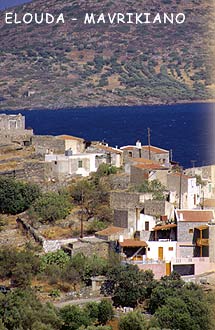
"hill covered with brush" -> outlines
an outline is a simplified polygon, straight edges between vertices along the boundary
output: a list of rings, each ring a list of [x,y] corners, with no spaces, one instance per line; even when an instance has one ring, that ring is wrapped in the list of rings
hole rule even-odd
[[[4,24],[5,11],[0,13],[0,109],[41,108],[57,108],[110,105],[158,104],[212,99],[215,91],[215,79],[212,60],[214,32],[213,0],[147,0],[143,2],[136,0],[113,1],[109,0],[84,1],[58,0],[34,0],[33,2],[13,9],[20,17],[27,12],[35,13],[48,12],[56,16],[63,12],[65,19],[65,24]],[[83,24],[84,14],[92,12],[96,14],[107,13],[149,12],[152,16],[158,13],[185,13],[186,21],[182,24],[94,24]],[[71,17],[76,17],[78,21],[73,21]]]

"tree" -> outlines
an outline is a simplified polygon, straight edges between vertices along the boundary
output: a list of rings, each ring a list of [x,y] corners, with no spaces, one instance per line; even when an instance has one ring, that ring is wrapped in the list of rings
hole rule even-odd
[[[22,212],[29,208],[36,198],[38,198],[40,194],[40,191],[37,185],[21,182],[14,179],[0,177],[0,213],[17,214]]]
[[[169,297],[163,306],[159,307],[155,314],[155,318],[156,317],[161,328],[164,327],[170,329],[191,330],[198,330],[202,329],[197,325],[195,321],[191,316],[185,302],[180,298],[176,297]],[[204,327],[205,330],[208,327]]]
[[[68,199],[68,196],[64,194],[61,194],[53,192],[47,192],[49,193],[45,193],[36,200],[33,204],[31,208],[30,213],[36,216],[40,222],[44,223],[47,222],[54,222],[57,220],[63,219],[68,215],[69,215],[71,208],[71,204]]]
[[[133,311],[135,312],[130,312],[126,315],[122,317],[121,318],[119,324],[119,330],[145,330],[147,329],[146,325],[146,321],[143,315],[138,311]]]
[[[57,330],[61,327],[61,322],[54,307],[50,304],[43,305],[36,297],[34,293],[30,290],[26,291],[20,290],[16,290],[5,295],[0,294],[0,318],[2,322],[7,329],[13,330],[22,329],[39,330],[48,329]],[[40,325],[40,328],[37,327]]]
[[[70,186],[70,193],[73,200],[76,204],[80,206],[81,210],[81,215],[83,219],[87,221],[95,216],[99,220],[104,218],[104,212],[101,206],[105,206],[109,205],[109,196],[108,191],[106,186],[98,181],[97,181],[96,177],[90,179],[84,179],[80,180],[74,185]]]
[[[147,296],[148,292],[147,288],[153,281],[153,275],[149,276],[149,273],[140,271],[136,265],[119,265],[121,266],[114,267],[109,271],[107,275],[107,279],[101,289],[102,293],[109,295],[111,295],[115,306],[119,306],[136,307],[140,303],[144,301]]]
[[[153,199],[158,200],[164,200],[165,198],[164,192],[166,188],[165,187],[165,186],[161,184],[158,180],[154,180],[150,181],[148,180],[144,180],[144,182],[140,185],[133,188],[133,190],[135,190],[139,192],[148,193],[152,193],[153,197]]]
[[[60,249],[61,250],[59,250],[55,252],[51,252],[47,253],[41,257],[41,268],[42,270],[46,268],[47,265],[54,265],[52,264],[59,266],[57,267],[63,268],[69,263],[70,259],[70,257],[64,251]]]
[[[107,300],[102,300],[99,305],[98,308],[98,320],[99,324],[104,325],[110,320],[112,319],[114,314],[113,312],[113,308],[111,302]]]
[[[89,316],[86,310],[84,310],[77,306],[73,306],[69,305],[64,307],[60,310],[60,316],[63,322],[62,330],[76,330],[80,328],[81,326],[85,326],[86,327],[92,324],[92,321]]]
[[[39,258],[29,251],[17,251],[14,249],[9,249],[5,248],[5,249],[0,250],[0,278],[10,278],[13,286],[25,288],[30,286],[32,276],[38,272],[40,263]]]

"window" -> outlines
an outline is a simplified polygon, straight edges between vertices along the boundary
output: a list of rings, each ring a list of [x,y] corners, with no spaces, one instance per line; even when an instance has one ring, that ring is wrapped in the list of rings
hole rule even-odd
[[[83,167],[83,163],[80,159],[80,161],[78,161],[78,168],[82,168]]]
[[[129,152],[128,156],[131,157],[132,157],[132,152]]]
[[[54,165],[57,165],[57,161],[53,162],[56,164]]]
[[[169,247],[168,249],[169,251],[173,251],[173,247]]]
[[[145,231],[149,231],[149,221],[146,221],[145,224]]]
[[[193,229],[189,229],[189,233],[192,234],[193,233]]]
[[[148,251],[150,251],[150,247],[148,247]]]

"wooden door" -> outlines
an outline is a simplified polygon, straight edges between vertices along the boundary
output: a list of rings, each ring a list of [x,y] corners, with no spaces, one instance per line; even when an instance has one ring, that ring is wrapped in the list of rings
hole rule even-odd
[[[163,260],[163,247],[158,247],[158,258],[159,260]]]
[[[171,273],[171,262],[167,262],[166,265],[166,274],[168,277]]]

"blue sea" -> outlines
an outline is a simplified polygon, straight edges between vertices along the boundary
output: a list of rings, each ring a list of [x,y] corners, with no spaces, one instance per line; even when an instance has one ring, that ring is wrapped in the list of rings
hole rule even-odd
[[[173,105],[151,106],[113,107],[105,107],[74,109],[56,110],[39,110],[1,111],[1,113],[22,113],[26,118],[26,127],[30,127],[34,129],[34,134],[49,135],[53,135],[68,134],[76,136],[83,137],[87,140],[104,140],[112,146],[121,146],[135,143],[137,139],[141,140],[142,144],[147,144],[147,128],[151,128],[151,144],[166,149],[172,149],[173,153],[173,159],[178,162],[186,168],[191,167],[194,160],[195,166],[200,166],[215,163],[215,142],[213,134],[215,119],[215,104],[201,103],[191,104],[179,104]]]

